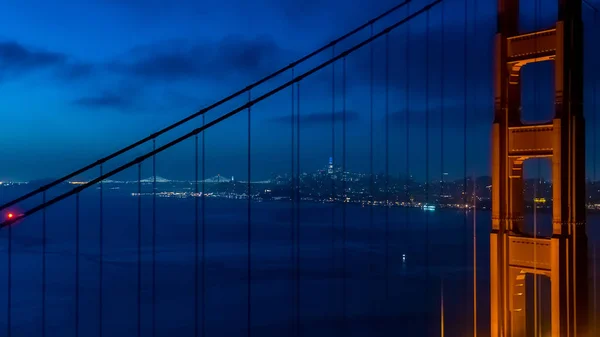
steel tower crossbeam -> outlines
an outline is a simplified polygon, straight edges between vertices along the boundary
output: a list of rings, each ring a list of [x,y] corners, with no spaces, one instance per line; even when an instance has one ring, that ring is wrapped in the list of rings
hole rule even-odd
[[[585,144],[583,109],[583,35],[580,1],[558,0],[558,20],[554,28],[523,34],[518,33],[519,0],[498,0],[498,32],[495,39],[496,48],[495,75],[495,116],[493,125],[492,228],[490,239],[491,265],[491,337],[526,337],[526,314],[527,310],[525,276],[529,274],[545,275],[551,279],[552,336],[563,337],[587,336],[587,245],[585,203]],[[532,237],[525,233],[523,217],[523,162],[529,158],[551,157],[553,185],[553,234],[551,238]],[[528,124],[521,120],[521,69],[529,63],[553,61],[555,69],[555,114],[552,121],[538,124]]]

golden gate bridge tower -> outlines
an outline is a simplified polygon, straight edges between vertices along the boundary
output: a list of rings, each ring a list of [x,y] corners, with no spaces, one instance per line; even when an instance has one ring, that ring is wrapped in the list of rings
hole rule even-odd
[[[490,237],[491,266],[491,337],[525,337],[527,333],[527,288],[525,278],[527,274],[541,275],[550,278],[551,327],[553,337],[588,337],[588,274],[585,193],[585,143],[583,109],[583,30],[581,17],[582,3],[577,0],[558,0],[558,20],[554,28],[522,34],[518,32],[519,0],[498,0],[498,30],[495,40],[495,113],[493,125],[492,174],[492,229]],[[550,158],[552,167],[553,195],[552,238],[542,238],[526,233],[524,227],[523,162],[531,158]],[[521,68],[534,62],[553,62],[555,71],[555,113],[553,119],[545,123],[529,124],[521,120]]]

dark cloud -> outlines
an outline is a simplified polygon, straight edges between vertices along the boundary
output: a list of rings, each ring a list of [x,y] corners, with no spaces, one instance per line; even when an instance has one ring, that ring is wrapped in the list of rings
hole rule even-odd
[[[74,101],[75,104],[83,107],[90,108],[128,108],[132,105],[133,101],[131,94],[121,94],[105,92],[98,95],[82,97]]]
[[[135,48],[130,54],[130,61],[112,63],[111,68],[118,72],[146,79],[163,80],[190,79],[223,79],[232,75],[247,78],[254,78],[276,70],[278,65],[284,65],[286,60],[290,60],[290,54],[282,49],[271,39],[267,37],[262,37],[254,39],[247,39],[232,36],[215,43],[203,43],[191,44],[184,41],[172,41],[158,45]]]
[[[38,70],[47,69],[51,69],[55,70],[59,78],[69,80],[85,77],[91,74],[93,66],[85,63],[75,63],[70,61],[67,55],[63,53],[32,49],[14,41],[0,42],[0,67],[5,75],[17,75]]]
[[[29,49],[18,43],[14,42],[0,42],[0,69],[11,71],[22,72],[64,64],[66,62],[66,58],[65,54],[43,51],[38,51]]]
[[[267,3],[272,6],[278,6],[285,17],[290,20],[297,21],[300,19],[305,20],[309,19],[313,15],[322,11],[322,6],[331,6],[331,1],[325,2],[321,0],[287,1],[275,0],[267,1]]]
[[[301,114],[300,119],[300,126],[311,126],[327,124],[331,124],[332,120],[332,112],[317,112],[319,113]],[[346,122],[357,122],[360,118],[360,114],[355,111],[346,111],[345,116]],[[270,122],[282,124],[288,124],[288,125],[292,123],[291,116],[287,116],[285,117],[278,117],[270,119]],[[344,118],[343,110],[335,113],[333,117],[336,122],[342,122]],[[294,124],[297,120],[296,118]]]
[[[95,65],[84,63],[71,63],[73,64],[68,64],[59,69],[59,76],[64,79],[69,80],[74,80],[84,78],[86,78],[91,75],[95,69]]]

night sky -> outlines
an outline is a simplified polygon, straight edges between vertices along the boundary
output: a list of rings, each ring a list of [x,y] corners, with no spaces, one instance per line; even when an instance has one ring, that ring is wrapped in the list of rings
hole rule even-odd
[[[274,71],[374,17],[400,1],[386,0],[324,0],[126,1],[107,0],[39,2],[26,0],[0,2],[0,114],[2,118],[0,180],[25,180],[57,177],[91,162],[192,113]],[[393,31],[387,40],[379,39],[373,45],[373,171],[384,172],[387,151],[390,175],[410,174],[420,179],[439,177],[445,171],[455,179],[464,176],[464,113],[467,117],[467,174],[490,174],[490,135],[492,116],[492,39],[496,29],[496,1],[467,0],[467,43],[465,47],[465,0],[447,0],[430,12]],[[324,167],[331,155],[340,166],[343,158],[344,62],[335,63],[335,103],[332,99],[332,67],[315,74],[300,84],[300,165],[303,172]],[[252,180],[291,171],[291,89],[287,89],[252,108]],[[346,166],[350,170],[370,171],[371,49],[367,46],[346,59]],[[218,174],[247,179],[248,114],[243,112],[206,133],[206,177]],[[540,64],[524,69],[523,110],[527,120],[544,120],[552,116],[551,64]],[[594,26],[594,13],[584,6],[586,29],[586,82],[585,103],[588,126],[588,177],[594,171],[594,83],[598,83],[598,42],[600,23]],[[194,138],[157,157],[158,175],[174,179],[193,179]],[[556,15],[555,1],[523,1],[521,19],[523,31],[551,26]],[[255,98],[292,77],[289,72],[251,93]],[[206,116],[206,122],[246,102],[246,95]],[[202,124],[200,120],[156,141],[158,146]],[[373,27],[375,32],[407,15],[406,7]],[[336,47],[337,53],[370,36],[369,29]],[[332,56],[330,49],[308,64],[294,70],[298,75]],[[109,166],[114,167],[151,149],[151,143]],[[410,11],[418,10],[429,1],[412,1]],[[332,102],[335,108],[334,148],[332,152]],[[143,176],[151,175],[149,163],[143,165]],[[390,57],[386,87],[386,55]],[[386,88],[390,99],[386,110]],[[135,169],[123,176],[134,176]],[[389,136],[386,142],[386,117]],[[468,66],[465,72],[465,48]]]

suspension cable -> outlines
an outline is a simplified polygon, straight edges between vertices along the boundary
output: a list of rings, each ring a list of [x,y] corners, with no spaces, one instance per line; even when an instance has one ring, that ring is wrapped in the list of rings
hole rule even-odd
[[[597,190],[598,178],[596,175],[596,166],[598,162],[596,157],[597,151],[597,133],[598,128],[597,124],[598,120],[598,106],[597,101],[598,91],[598,70],[600,72],[598,58],[595,58],[596,62],[596,71],[592,71],[592,73],[597,75],[593,79],[593,89],[594,93],[592,94],[593,100],[593,108],[592,137],[593,169],[593,181],[592,185],[594,188],[594,193],[597,197],[598,193]],[[592,260],[594,264],[593,278],[594,288],[594,335],[598,336],[598,296],[597,292],[598,282],[596,276],[597,260],[596,249],[596,245],[593,245],[593,254],[594,256]],[[594,11],[594,30],[598,31],[598,26],[597,17],[598,11]]]
[[[103,296],[104,274],[103,268],[104,260],[104,213],[103,186],[104,180],[100,180],[99,185],[100,189],[99,190],[99,234],[99,278],[98,301],[98,333],[99,337],[103,337]],[[100,164],[100,176],[103,176],[103,164]]]
[[[473,189],[472,193],[473,203],[473,336],[477,337],[477,328],[478,324],[477,319],[477,248],[477,234],[476,230],[477,224],[477,179],[476,172],[473,170]],[[473,13],[473,32],[475,43],[477,43],[477,35],[478,0],[474,0]],[[476,107],[477,105],[477,85],[473,89],[474,93],[473,98]]]
[[[46,337],[46,302],[47,280],[47,271],[46,273],[47,265],[46,255],[47,253],[47,231],[46,212],[46,208],[42,212],[42,337]],[[42,194],[42,202],[45,203],[46,199],[46,190]]]
[[[444,165],[444,127],[445,93],[445,48],[445,11],[444,2],[441,5],[441,27],[440,31],[441,35],[440,68],[441,68],[440,73],[440,164],[441,168],[440,175],[440,196],[438,204],[441,204],[444,197],[445,178],[444,176],[445,172]],[[444,337],[445,333],[444,318],[444,302],[443,273],[442,271],[441,280],[441,294],[440,307],[441,305],[440,314],[440,326],[441,331],[440,336]]]
[[[156,336],[156,191],[157,189],[156,184],[157,180],[156,163],[156,154],[152,158],[153,185],[152,200],[152,246],[152,273],[151,277],[152,279],[151,312],[151,318],[152,316],[151,328],[152,332],[151,333],[152,337]],[[157,150],[156,149],[156,139],[153,139],[153,151]],[[197,311],[195,316],[197,318]],[[196,180],[197,182],[197,175]],[[197,279],[196,282],[197,285]],[[197,302],[197,296],[196,299]]]
[[[141,283],[142,253],[141,243],[142,237],[142,218],[141,183],[141,167],[142,163],[140,162],[138,165],[138,202],[137,209],[138,207],[137,239],[137,336],[140,337],[141,335],[141,297],[142,287]]]
[[[80,195],[78,192],[75,197],[75,258],[75,337],[79,336],[80,310],[80,214]]]
[[[248,106],[254,105],[268,98],[290,86],[291,84],[296,83],[324,68],[328,66],[337,60],[345,57],[375,40],[397,28],[421,14],[430,10],[444,0],[435,0],[401,20],[389,26],[370,38],[366,39],[341,53],[335,57],[324,62],[292,80],[285,83],[273,89],[259,97],[215,119],[201,127],[193,130],[160,147],[155,150],[145,154],[105,174],[75,188],[68,192],[64,193],[45,203],[32,208],[11,220],[6,220],[0,223],[0,228],[3,228],[13,223],[41,210],[89,187],[132,166],[185,140],[247,109]]]
[[[429,206],[429,187],[430,183],[429,168],[429,117],[429,69],[430,19],[430,12],[426,12],[426,19],[425,58],[426,67],[425,74],[425,205]],[[429,303],[429,287],[430,269],[429,242],[429,212],[425,212],[425,263],[426,267],[425,282],[425,303]],[[425,315],[426,326],[430,327],[429,320],[430,316],[429,313],[429,309]]]
[[[440,164],[441,168],[440,183],[440,196],[444,196],[444,186],[445,182],[444,173],[444,126],[445,94],[444,90],[445,86],[445,18],[444,3],[442,3],[441,8],[441,40],[440,63],[440,108]]]
[[[7,300],[7,337],[12,337],[12,226],[8,226],[8,239],[7,237],[8,244],[7,251],[8,249],[7,256]]]
[[[593,187],[597,182],[597,162],[596,158],[597,152],[597,117],[598,107],[597,100],[598,90],[597,92],[598,87],[597,85],[598,79],[597,75],[593,79],[592,88],[593,92],[592,97],[593,112],[592,115],[592,139],[593,167]],[[598,28],[597,21],[597,17],[598,11],[594,10],[593,23],[593,27],[596,31]],[[592,74],[595,74],[599,71],[597,58],[592,58],[597,61],[595,63],[596,69],[592,68]]]
[[[373,259],[373,242],[374,230],[373,218],[374,214],[373,209],[374,208],[373,201],[374,186],[373,185],[373,95],[374,55],[373,43],[369,44],[370,58],[370,69],[371,67],[370,76],[371,76],[370,83],[370,89],[369,96],[370,100],[369,119],[369,164],[370,168],[369,183],[369,221],[369,270],[372,274],[374,272]],[[371,36],[373,36],[373,25],[371,25]]]
[[[205,193],[205,138],[206,132],[202,132],[202,158],[201,156],[202,163],[202,195],[201,216],[202,220],[201,239],[201,268],[202,272],[201,281],[201,325],[202,337],[206,337],[206,307],[206,250],[206,227],[205,208],[206,210],[205,201],[206,200]],[[202,125],[205,126],[205,116],[202,116]]]
[[[199,138],[196,134],[194,142],[195,146],[194,151],[195,156],[194,165],[195,185],[194,210],[194,245],[195,249],[194,272],[194,336],[199,337],[199,324],[198,320],[199,310],[199,238],[199,168]],[[155,188],[154,190],[154,196],[155,194]]]
[[[251,181],[251,110],[252,106],[248,106],[248,129],[247,138],[248,147],[247,158],[247,174],[248,178],[247,187],[248,194],[247,215],[247,266],[247,275],[248,281],[247,285],[248,289],[247,308],[247,329],[248,337],[251,337],[251,320],[252,304],[251,300],[252,290],[252,239],[251,204],[252,200]],[[252,99],[250,89],[248,92],[248,103]]]
[[[347,190],[346,181],[347,177],[346,172],[346,114],[346,101],[347,61],[345,57],[343,58],[342,91],[343,106],[342,109],[342,183],[342,195],[343,199],[342,208],[343,206],[342,215],[342,247],[343,251],[342,258],[342,279],[343,283],[342,285],[343,317],[343,331],[347,332],[347,289],[347,245],[346,210]]]
[[[331,76],[331,93],[332,97],[331,108],[331,151],[330,168],[328,168],[328,172],[331,184],[331,251],[332,255],[331,260],[331,269],[332,275],[335,275],[336,265],[336,246],[335,248],[336,242],[335,214],[336,208],[336,189],[334,175],[335,177],[335,133],[336,115],[335,111],[336,105],[336,83],[335,63],[332,63],[331,67],[332,71]],[[333,307],[335,307],[336,301],[337,288],[333,280],[331,283],[333,289],[332,289],[331,294]],[[335,57],[335,44],[332,48],[332,58]],[[335,330],[335,323],[332,324]]]
[[[385,83],[385,123],[386,127],[385,132],[385,150],[386,148],[385,157],[385,196],[386,200],[385,209],[385,292],[386,300],[389,296],[389,275],[390,271],[389,264],[389,210],[390,207],[389,202],[389,64],[390,60],[389,49],[389,34],[386,34],[385,39]]]
[[[296,295],[297,299],[296,304],[296,315],[298,335],[302,335],[301,323],[300,306],[301,267],[300,265],[301,261],[300,252],[300,211],[301,191],[300,182],[301,184],[300,175],[301,175],[300,170],[300,82],[297,82],[297,114],[296,112],[297,121],[296,125],[297,131],[296,135],[297,139],[297,144],[296,142],[297,149],[296,153],[297,159],[296,163],[297,167],[297,171],[296,184],[297,188],[296,193],[296,255]]]
[[[291,279],[294,280],[294,290],[292,293],[292,299],[293,303],[292,310],[293,321],[292,328],[292,336],[298,336],[298,330],[296,316],[296,302],[297,300],[295,290],[296,270],[295,266],[296,262],[296,251],[295,244],[296,246],[295,229],[295,191],[296,187],[295,176],[295,125],[296,121],[295,114],[295,90],[292,84],[291,89],[291,133],[291,171],[290,184],[291,188],[290,193],[291,210],[290,219],[291,225],[290,229],[291,241],[291,260],[292,264],[291,273]],[[294,80],[294,68],[292,68],[292,80]]]
[[[379,21],[410,3],[411,0],[407,0],[395,6],[371,20],[365,23],[346,34],[332,41],[309,54],[297,60],[265,77],[238,91],[200,110],[195,113],[156,132],[114,153],[54,181],[20,197],[0,206],[0,211],[60,184],[70,179],[133,149],[170,131],[228,102],[252,89],[257,87],[278,76],[321,53],[331,47],[365,29],[374,23]]]
[[[440,294],[441,292],[440,309],[440,337],[445,337],[445,329],[444,322],[445,324],[444,311],[444,289],[443,276],[441,279],[441,286]]]
[[[468,89],[468,9],[468,0],[464,0],[464,5],[464,50],[463,67],[464,71],[463,90],[463,138],[463,196],[462,204],[463,212],[463,241],[464,259],[465,259],[464,266],[468,265],[468,260],[467,235],[468,225],[467,218],[468,214],[467,197],[467,137]],[[467,287],[464,287],[463,294],[464,298],[467,299]]]
[[[411,77],[410,68],[410,49],[409,45],[411,40],[410,37],[410,23],[408,23],[406,30],[406,44],[405,57],[406,67],[405,71],[406,75],[405,102],[405,143],[406,147],[405,154],[405,164],[406,168],[405,177],[405,212],[404,232],[410,231],[410,217],[409,210],[412,205],[412,201],[410,197],[410,186],[411,182],[410,175],[410,156],[409,152],[410,136],[410,88],[411,90],[410,81]],[[404,250],[408,252],[409,243],[405,242]],[[407,15],[410,15],[410,4],[407,7]],[[403,263],[404,259],[405,255],[403,255]]]
[[[374,97],[374,44],[370,44],[370,153],[370,175],[369,182],[370,194],[368,203],[370,207],[369,208],[369,253],[368,257],[369,263],[369,270],[372,274],[374,271],[373,259],[374,251],[373,243],[374,239],[374,207],[373,203],[374,197],[374,184],[373,151],[373,129]],[[373,36],[373,25],[371,25],[371,36]]]

